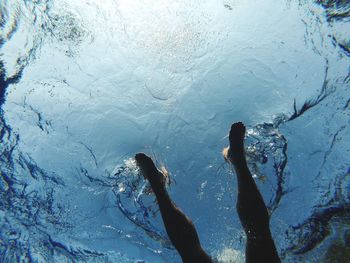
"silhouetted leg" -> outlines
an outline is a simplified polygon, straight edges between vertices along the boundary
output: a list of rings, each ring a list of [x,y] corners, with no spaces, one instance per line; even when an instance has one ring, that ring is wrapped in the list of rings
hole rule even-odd
[[[230,142],[230,146],[224,153],[224,157],[233,164],[237,175],[238,186],[237,211],[242,225],[247,236],[246,253],[246,262],[250,263],[265,262],[273,263],[274,262],[280,262],[270,231],[269,224],[269,217],[268,212],[262,197],[248,168],[245,156],[244,145],[245,126],[240,122],[238,123],[234,123],[231,127],[229,138]]]
[[[163,220],[167,233],[171,241],[181,256],[184,263],[212,263],[212,261],[202,248],[196,231],[194,226],[190,219],[179,209],[175,205],[170,198],[165,188],[164,176],[155,166],[151,158],[142,153],[138,153],[135,157],[138,166],[139,166],[142,173],[149,181],[153,191],[155,193]]]

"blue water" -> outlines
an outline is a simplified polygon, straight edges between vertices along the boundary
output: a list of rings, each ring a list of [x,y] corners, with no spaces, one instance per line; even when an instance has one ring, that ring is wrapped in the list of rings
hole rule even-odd
[[[139,175],[133,159],[134,153],[144,151],[170,171],[169,193],[177,204],[194,221],[204,249],[220,262],[244,262],[245,237],[235,210],[237,190],[235,176],[221,156],[221,151],[228,143],[227,134],[232,121],[242,121],[248,126],[246,142],[249,164],[271,214],[271,230],[283,262],[349,262],[350,224],[350,6],[346,1],[240,0],[179,1],[107,0],[46,0],[40,1],[0,0],[0,194],[0,262],[181,262],[167,237],[154,198],[147,183]]]

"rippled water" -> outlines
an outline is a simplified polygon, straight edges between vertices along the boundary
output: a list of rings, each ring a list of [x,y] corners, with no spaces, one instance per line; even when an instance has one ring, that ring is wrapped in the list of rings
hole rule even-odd
[[[236,183],[234,175],[226,165],[220,152],[227,143],[227,133],[231,123],[240,119],[248,125],[247,152],[251,169],[271,213],[271,228],[279,252],[284,262],[349,262],[350,229],[350,5],[346,0],[310,1],[211,0],[207,1],[79,0],[75,1],[55,0],[0,0],[0,152],[0,224],[0,262],[181,262],[165,233],[154,198],[147,183],[140,177],[132,157],[136,152],[145,151],[170,171],[169,191],[174,200],[194,221],[205,249],[221,262],[241,262],[244,258],[244,235],[235,210]]]

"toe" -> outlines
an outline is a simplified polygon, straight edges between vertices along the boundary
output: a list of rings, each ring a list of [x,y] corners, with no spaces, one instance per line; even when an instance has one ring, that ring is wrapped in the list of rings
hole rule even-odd
[[[141,153],[137,153],[135,156],[135,158],[136,162],[140,164],[144,164],[147,163],[152,162],[151,158],[146,155],[147,154]]]
[[[156,167],[153,161],[150,157],[143,153],[138,153],[135,155],[135,159],[137,164],[141,170],[147,173],[148,172],[152,172],[150,171],[156,170]]]
[[[138,162],[144,160],[147,156],[143,153],[137,153],[135,156],[136,161]]]
[[[236,139],[240,139],[244,137],[245,133],[245,127],[243,123],[241,122],[237,122],[232,124],[229,137],[230,141]]]

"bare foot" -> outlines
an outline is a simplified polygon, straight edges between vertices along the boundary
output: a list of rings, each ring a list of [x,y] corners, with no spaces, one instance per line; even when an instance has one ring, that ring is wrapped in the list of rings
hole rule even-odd
[[[245,158],[244,151],[244,138],[246,130],[245,126],[242,122],[238,122],[233,124],[232,124],[230,132],[229,137],[230,146],[226,148],[223,149],[223,154],[225,159],[233,164],[237,164],[238,163],[243,159]]]
[[[165,179],[163,174],[158,170],[154,163],[152,159],[145,154],[143,153],[136,153],[135,158],[136,162],[140,169],[144,177],[150,182],[151,186],[154,191],[157,190],[154,188],[163,187],[164,187],[165,183]]]

